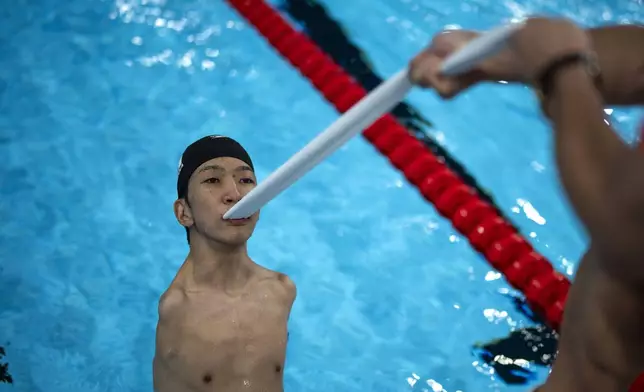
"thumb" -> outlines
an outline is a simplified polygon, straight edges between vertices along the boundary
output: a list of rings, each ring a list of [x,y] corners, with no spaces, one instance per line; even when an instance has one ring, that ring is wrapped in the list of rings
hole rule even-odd
[[[452,75],[444,75],[441,71],[442,63],[443,63],[442,59],[433,59],[437,63],[432,67],[437,71],[428,74],[428,78],[431,85],[442,98],[447,99],[452,98],[473,85],[483,80],[482,73],[481,71],[477,70],[470,71],[462,74]]]
[[[479,69],[462,74],[449,76],[441,74],[441,69],[444,59],[430,52],[425,51],[412,60],[410,67],[410,78],[413,83],[421,87],[432,88],[442,97],[447,99],[451,98],[472,85],[484,79],[483,74]]]
[[[440,74],[436,75],[435,88],[441,97],[447,99],[451,98],[485,79],[483,72],[479,70],[473,70],[462,74],[451,76],[447,76]]]

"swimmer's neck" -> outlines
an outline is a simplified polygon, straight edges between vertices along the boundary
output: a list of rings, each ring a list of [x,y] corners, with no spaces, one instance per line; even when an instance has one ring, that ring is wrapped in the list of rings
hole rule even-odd
[[[226,290],[234,290],[243,287],[246,283],[252,272],[254,264],[248,255],[246,244],[235,247],[229,247],[218,244],[214,244],[198,242],[191,245],[189,253],[186,262],[192,265],[192,280],[198,285],[202,285],[219,288]]]

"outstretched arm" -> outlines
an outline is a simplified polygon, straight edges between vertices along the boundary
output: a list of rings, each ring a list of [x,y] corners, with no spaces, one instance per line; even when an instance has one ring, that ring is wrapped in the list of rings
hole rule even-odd
[[[450,98],[477,83],[487,81],[495,82],[500,80],[530,84],[533,80],[526,73],[526,66],[510,48],[482,63],[474,70],[463,75],[448,77],[441,75],[440,66],[447,57],[480,35],[475,31],[455,30],[436,35],[428,48],[417,55],[410,64],[412,81],[421,86],[433,88],[443,97]],[[596,53],[603,73],[603,81],[600,91],[604,103],[608,105],[622,105],[641,104],[644,100],[644,25],[612,25],[584,30]],[[561,43],[556,41],[559,37],[551,37],[554,46]]]

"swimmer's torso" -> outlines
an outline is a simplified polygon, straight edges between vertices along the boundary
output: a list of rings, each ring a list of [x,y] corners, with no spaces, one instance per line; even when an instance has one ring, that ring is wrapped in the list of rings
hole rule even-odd
[[[589,391],[614,392],[626,391],[628,386],[616,384],[614,376],[622,376],[633,379],[644,367],[644,341],[641,336],[644,325],[644,292],[642,288],[625,286],[623,282],[605,271],[597,251],[592,246],[582,260],[568,297],[564,319],[563,332],[559,343],[560,353],[547,385],[539,389],[539,392],[585,392]]]
[[[263,270],[255,277],[251,278],[241,293],[228,294],[212,288],[190,288],[182,285],[181,272],[160,301],[156,349],[154,364],[154,387],[156,392],[235,392],[239,391],[258,392],[283,392],[283,371],[287,338],[287,322],[295,294],[295,289],[291,281],[283,275]]]

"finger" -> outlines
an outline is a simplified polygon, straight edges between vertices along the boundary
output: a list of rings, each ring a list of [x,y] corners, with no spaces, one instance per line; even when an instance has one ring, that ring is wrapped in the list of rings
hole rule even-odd
[[[410,78],[413,83],[421,87],[428,88],[432,88],[436,90],[438,94],[445,98],[453,96],[456,92],[459,86],[459,82],[453,78],[441,75],[440,70],[443,61],[430,52],[424,51],[414,58],[410,64]]]
[[[425,66],[427,70],[424,75],[429,85],[436,90],[439,95],[444,98],[450,98],[460,91],[462,83],[459,76],[447,76],[442,74],[441,69],[443,63],[442,59],[434,57],[427,59]]]
[[[428,50],[425,50],[420,53],[410,62],[409,66],[410,74],[410,78],[411,82],[422,87],[432,87],[429,83],[429,79],[427,78],[428,68],[428,64],[433,56]]]
[[[410,78],[413,83],[421,87],[428,88],[433,88],[442,98],[447,99],[451,98],[474,84],[483,80],[481,72],[477,70],[472,71],[461,75],[449,76],[442,74],[441,68],[443,63],[443,59],[428,51],[423,51],[412,60],[410,64]]]

